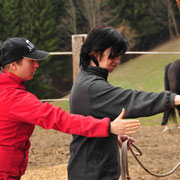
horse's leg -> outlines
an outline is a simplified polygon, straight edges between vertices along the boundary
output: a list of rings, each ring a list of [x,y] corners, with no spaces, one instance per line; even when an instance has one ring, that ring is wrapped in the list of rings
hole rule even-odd
[[[172,67],[170,68],[172,68],[171,71],[173,71],[174,75],[174,79],[172,81],[173,84],[172,91],[173,92],[179,95],[180,95],[180,60],[176,60],[178,61],[175,61]],[[178,106],[176,106],[176,108],[178,112],[178,113],[180,117],[180,105]],[[177,119],[175,118],[173,118],[175,124],[177,124]],[[174,116],[173,113],[172,116]],[[175,115],[175,112],[174,113]]]
[[[163,132],[169,131],[170,129],[167,124],[168,122],[169,117],[170,113],[169,111],[168,111],[164,113],[163,116],[163,120],[161,124],[162,125],[164,126]]]
[[[170,91],[177,94],[180,94],[180,60],[178,60],[174,61],[173,64],[172,62],[170,67],[169,65],[168,72],[168,76]],[[172,118],[175,124],[177,125],[177,121],[175,109],[176,108],[172,109],[171,108],[170,113]],[[180,114],[180,106],[176,106],[176,107],[178,111],[179,116]]]
[[[168,77],[168,70],[171,64],[171,63],[165,66],[164,80],[164,84],[165,90],[169,90],[170,92],[170,89]],[[161,125],[166,125],[168,122],[168,120],[170,112],[168,111],[166,112],[164,112],[163,118],[163,122],[162,120]]]
[[[180,106],[176,106],[178,112],[179,118],[180,116]],[[177,124],[178,124],[177,120],[176,123]]]
[[[163,132],[170,131],[170,129],[168,125],[168,120],[169,118],[173,119],[174,122],[177,122],[176,118],[175,109],[173,108],[169,110],[170,111],[165,112],[163,116],[163,120],[161,125],[164,125],[165,127],[163,131]]]
[[[162,125],[167,125],[168,120],[169,116],[169,110],[167,113],[166,111],[163,115],[163,120],[161,124]]]
[[[176,112],[175,113],[175,108],[172,108],[170,111],[170,115],[169,115],[171,119],[172,119],[174,123],[177,123]]]

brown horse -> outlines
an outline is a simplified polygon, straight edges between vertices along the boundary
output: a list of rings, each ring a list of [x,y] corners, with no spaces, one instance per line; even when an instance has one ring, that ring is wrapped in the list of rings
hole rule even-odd
[[[165,90],[168,90],[172,92],[180,95],[180,60],[177,60],[165,66]],[[168,111],[164,113],[163,120],[161,124],[162,125],[166,125],[168,122],[169,117],[173,117],[172,118],[176,124],[177,122],[175,108],[173,108]],[[180,115],[180,106],[176,106],[176,108],[178,111],[179,117]]]

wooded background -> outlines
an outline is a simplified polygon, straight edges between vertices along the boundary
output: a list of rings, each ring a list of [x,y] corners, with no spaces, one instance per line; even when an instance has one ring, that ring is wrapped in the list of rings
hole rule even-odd
[[[104,23],[115,28],[123,34],[129,42],[129,50],[148,50],[168,40],[179,36],[180,26],[180,14],[175,0],[94,0],[0,0],[0,44],[8,38],[18,36],[27,38],[39,49],[45,50],[50,52],[63,51],[71,51],[71,36],[74,34],[87,34],[91,28],[98,24]],[[35,94],[40,98],[59,98],[69,93],[72,85],[72,56],[50,56],[47,60],[40,64],[40,67],[36,74],[35,78],[27,83],[27,90]],[[131,58],[130,55],[125,55],[121,60],[122,63]]]

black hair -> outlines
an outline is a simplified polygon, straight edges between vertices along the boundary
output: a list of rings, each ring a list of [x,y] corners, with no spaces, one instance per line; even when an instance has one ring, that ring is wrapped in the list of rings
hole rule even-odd
[[[111,52],[110,50],[109,58],[113,58],[112,59],[121,55],[125,54],[128,48],[128,43],[126,39],[115,29],[111,27],[109,27],[105,25],[98,25],[100,26],[95,26],[88,34],[87,38],[83,44],[81,48],[80,57],[80,67],[87,69],[88,65],[89,65],[91,60],[99,67],[98,62],[94,56],[89,53],[93,52],[100,53],[100,55],[101,57],[103,53],[106,49],[111,47]]]

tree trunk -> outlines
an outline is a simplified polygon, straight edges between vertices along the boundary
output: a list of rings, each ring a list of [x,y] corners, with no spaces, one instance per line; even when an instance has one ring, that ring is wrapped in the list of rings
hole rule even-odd
[[[167,0],[167,5],[168,15],[168,19],[169,33],[171,38],[173,38],[175,36],[179,36],[179,33],[176,20],[175,19],[175,18],[172,7],[170,0]]]

